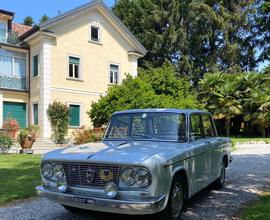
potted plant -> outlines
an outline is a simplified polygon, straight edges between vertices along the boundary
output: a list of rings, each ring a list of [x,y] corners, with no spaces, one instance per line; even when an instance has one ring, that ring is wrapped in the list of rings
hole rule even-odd
[[[18,141],[20,145],[23,150],[26,149],[31,149],[37,137],[38,131],[39,133],[39,128],[38,126],[30,125],[29,127],[22,129],[18,135]]]
[[[8,120],[7,118],[3,123],[3,124],[2,128],[6,131],[7,134],[13,138],[17,137],[16,136],[16,134],[19,129],[19,125],[17,121],[16,120],[16,119],[9,117],[8,116]]]

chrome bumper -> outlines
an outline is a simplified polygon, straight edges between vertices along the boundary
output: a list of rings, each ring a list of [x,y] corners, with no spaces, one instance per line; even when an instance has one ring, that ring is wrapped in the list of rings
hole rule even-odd
[[[36,187],[38,195],[44,196],[51,200],[64,205],[84,209],[98,211],[103,212],[107,212],[123,214],[137,215],[152,214],[157,213],[161,211],[165,208],[166,204],[166,195],[163,196],[155,200],[143,201],[131,201],[112,199],[101,198],[91,197],[87,197],[83,196],[84,199],[92,201],[88,203],[82,203],[74,201],[74,198],[76,198],[79,196],[67,193],[63,193],[51,191],[42,186]]]

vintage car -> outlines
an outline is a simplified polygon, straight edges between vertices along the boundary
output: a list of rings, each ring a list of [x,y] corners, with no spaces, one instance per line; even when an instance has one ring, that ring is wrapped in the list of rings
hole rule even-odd
[[[67,210],[74,212],[84,209],[105,212],[140,215],[157,213],[158,218],[175,220],[180,218],[182,208],[184,201],[212,183],[217,188],[223,187],[225,182],[225,171],[232,159],[230,155],[231,143],[230,139],[218,137],[212,117],[209,113],[197,110],[163,109],[140,109],[115,112],[112,116],[103,139],[100,143],[90,143],[77,146],[72,146],[44,154],[41,164],[42,185],[36,188],[38,193],[64,206]]]

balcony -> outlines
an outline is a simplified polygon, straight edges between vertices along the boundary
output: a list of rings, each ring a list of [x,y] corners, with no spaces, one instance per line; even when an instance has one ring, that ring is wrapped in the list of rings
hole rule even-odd
[[[28,77],[17,76],[7,75],[0,75],[0,89],[8,89],[12,90],[27,91],[29,90],[29,82]]]
[[[0,29],[0,42],[5,43],[13,44],[17,44],[19,42],[18,39],[18,33],[13,31],[8,31],[5,29]]]

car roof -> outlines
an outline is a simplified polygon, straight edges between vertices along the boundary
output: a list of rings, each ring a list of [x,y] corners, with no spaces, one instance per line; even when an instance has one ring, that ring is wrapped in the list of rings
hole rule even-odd
[[[135,109],[120,111],[114,112],[113,115],[117,114],[132,113],[160,113],[164,112],[169,113],[180,113],[188,115],[188,114],[195,113],[206,113],[210,114],[209,112],[200,110],[184,109],[165,108],[164,108],[162,109]]]

